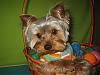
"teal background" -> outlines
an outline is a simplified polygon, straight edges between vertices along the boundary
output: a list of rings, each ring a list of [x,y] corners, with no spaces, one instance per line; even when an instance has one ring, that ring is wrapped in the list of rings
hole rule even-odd
[[[0,0],[0,66],[3,65],[15,65],[22,64],[26,63],[26,61],[22,51],[23,51],[23,43],[21,33],[21,28],[19,16],[21,15],[22,6],[23,4],[23,0]],[[89,0],[63,0],[64,1],[64,4],[66,8],[70,9],[71,19],[72,19],[71,30],[70,34],[71,38],[72,41],[85,42],[89,42],[89,37],[91,22],[91,18]],[[27,13],[30,14],[37,16],[39,18],[46,15],[51,7],[55,5],[57,3],[61,1],[63,1],[61,0],[29,0],[28,11]]]

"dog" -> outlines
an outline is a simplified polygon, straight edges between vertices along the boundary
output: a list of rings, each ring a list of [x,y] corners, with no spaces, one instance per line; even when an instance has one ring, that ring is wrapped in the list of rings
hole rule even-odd
[[[66,46],[66,44],[68,41],[69,32],[69,28],[70,20],[68,12],[66,15],[64,7],[62,4],[58,4],[60,5],[57,5],[49,11],[49,14],[45,17],[41,19],[38,20],[36,17],[29,15],[24,15],[20,16],[22,23],[23,27],[23,31],[24,33],[27,46],[28,48],[29,46],[32,50],[34,47],[35,52],[39,55],[47,54],[52,53],[53,53],[64,50]]]
[[[68,41],[69,37],[69,30],[70,26],[69,28],[70,22],[70,14],[65,9],[63,4],[61,3],[59,4],[58,4],[49,10],[49,14],[45,17],[38,19],[35,17],[31,15],[21,15],[20,17],[22,24],[22,26],[23,30],[26,43],[27,47],[32,48],[30,49],[34,51],[40,56],[47,54],[50,54],[63,51],[67,46]],[[52,61],[43,65],[40,66],[42,67],[38,67],[38,70],[42,72],[44,74],[42,74],[38,72],[39,74],[40,75],[51,75],[56,72],[56,75],[89,75],[91,64],[90,64],[86,61],[85,60],[77,61],[78,60],[73,61],[73,63],[70,62],[72,61],[62,60],[62,59],[60,60]]]

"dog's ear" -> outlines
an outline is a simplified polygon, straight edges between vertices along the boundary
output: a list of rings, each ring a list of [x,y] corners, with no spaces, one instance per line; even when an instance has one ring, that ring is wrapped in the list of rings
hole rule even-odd
[[[65,4],[62,3],[58,4],[50,10],[50,15],[57,18],[61,20],[68,19],[69,17],[70,16],[66,15],[64,5]]]
[[[29,15],[21,15],[20,17],[22,24],[23,27],[26,27],[31,24],[35,21],[37,20],[37,18],[33,16]]]

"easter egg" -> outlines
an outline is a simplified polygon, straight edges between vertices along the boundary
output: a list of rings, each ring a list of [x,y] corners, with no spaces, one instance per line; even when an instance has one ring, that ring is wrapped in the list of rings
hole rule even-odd
[[[33,58],[37,60],[39,60],[40,59],[38,55],[39,54],[33,54],[32,57]]]
[[[96,56],[97,60],[100,60],[100,51],[99,51],[93,50],[95,51],[90,52]]]
[[[97,61],[96,57],[90,52],[84,55],[84,59],[88,61],[93,65],[95,65]]]

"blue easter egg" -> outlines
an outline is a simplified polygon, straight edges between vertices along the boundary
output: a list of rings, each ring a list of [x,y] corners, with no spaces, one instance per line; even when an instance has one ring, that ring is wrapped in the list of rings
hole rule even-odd
[[[73,42],[71,45],[74,51],[75,50],[76,51],[80,50],[80,44],[76,42]]]

